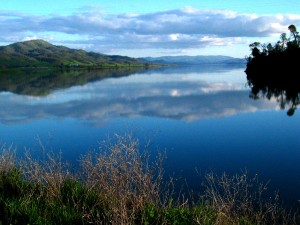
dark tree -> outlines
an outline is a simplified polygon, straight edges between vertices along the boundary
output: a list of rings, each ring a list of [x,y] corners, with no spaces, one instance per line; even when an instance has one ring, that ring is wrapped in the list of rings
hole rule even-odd
[[[251,52],[250,56],[248,57],[248,61],[246,71],[248,83],[252,90],[251,97],[255,99],[264,98],[268,99],[273,98],[277,99],[281,108],[289,108],[287,112],[289,116],[293,115],[297,107],[300,103],[299,99],[300,87],[300,72],[298,68],[300,56],[300,47],[299,36],[295,25],[290,25],[288,28],[290,32],[290,37],[289,39],[285,33],[281,34],[280,39],[274,46],[271,44],[260,44],[259,42],[255,42],[249,45]]]

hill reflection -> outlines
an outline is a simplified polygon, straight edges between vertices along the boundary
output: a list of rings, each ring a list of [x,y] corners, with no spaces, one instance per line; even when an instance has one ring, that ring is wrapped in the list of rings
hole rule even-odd
[[[28,70],[11,72],[9,71],[0,71],[0,92],[9,92],[22,95],[37,96],[44,96],[48,95],[54,91],[60,89],[64,89],[79,85],[81,85],[111,77],[118,77],[127,76],[134,73],[145,69],[141,68],[136,68],[131,68],[112,69],[94,70],[82,70],[65,72],[50,70]]]
[[[142,73],[136,73],[130,76],[116,75],[112,77],[81,85],[74,86],[63,90],[57,90],[46,96],[35,96],[17,95],[5,92],[0,93],[0,100],[3,106],[4,106],[0,112],[0,122],[6,124],[11,124],[26,123],[32,121],[43,119],[57,119],[72,118],[77,120],[86,121],[95,125],[102,125],[104,121],[107,121],[119,118],[135,118],[150,117],[174,119],[188,122],[202,119],[224,117],[230,116],[246,112],[253,112],[264,109],[275,109],[274,102],[255,102],[248,98],[248,89],[245,88],[242,74],[242,70],[233,70],[228,72],[206,73],[175,73],[169,74],[151,71]],[[103,77],[100,73],[99,78]]]

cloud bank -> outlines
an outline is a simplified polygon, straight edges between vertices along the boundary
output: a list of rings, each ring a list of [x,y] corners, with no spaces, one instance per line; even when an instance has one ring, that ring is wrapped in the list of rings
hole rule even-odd
[[[287,31],[288,24],[300,24],[300,15],[283,14],[273,15],[241,14],[237,12],[221,10],[201,10],[189,7],[181,9],[171,10],[145,14],[108,14],[102,11],[86,8],[73,14],[66,16],[57,15],[37,16],[30,15],[18,12],[0,11],[0,30],[1,34],[0,41],[6,43],[25,40],[32,38],[42,38],[59,43],[76,46],[80,46],[86,49],[91,49],[102,52],[108,52],[120,49],[197,49],[212,46],[224,46],[245,43],[247,38],[275,36]]]

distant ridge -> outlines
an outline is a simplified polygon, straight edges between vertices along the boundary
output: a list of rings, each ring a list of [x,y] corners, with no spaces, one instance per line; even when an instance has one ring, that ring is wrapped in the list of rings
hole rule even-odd
[[[190,65],[211,64],[238,64],[245,65],[246,63],[245,59],[231,57],[229,56],[215,55],[217,56],[169,56],[155,57],[151,57],[137,58],[145,62],[157,63],[168,64],[186,65]]]
[[[140,66],[144,65],[144,63],[136,59],[124,56],[120,56],[116,55],[111,56],[87,51],[68,48],[63,46],[59,46],[53,45],[43,40],[29,40],[31,41],[19,42],[5,46],[0,46],[0,68],[34,67],[41,67],[64,66],[74,66],[78,67],[83,66],[99,67],[120,66],[128,65],[133,66]]]

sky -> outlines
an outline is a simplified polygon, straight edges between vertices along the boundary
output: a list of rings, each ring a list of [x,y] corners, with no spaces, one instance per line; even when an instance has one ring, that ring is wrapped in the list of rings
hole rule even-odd
[[[300,28],[300,0],[216,0],[212,1],[194,0],[108,0],[53,0],[49,1],[31,0],[0,0],[0,45],[6,45],[16,42],[37,39],[43,39],[55,45],[62,45],[72,48],[112,55],[121,55],[136,57],[176,55],[225,55],[242,58],[250,54],[248,45],[256,40],[262,43],[274,43],[278,40],[281,33],[287,33],[289,38],[289,32],[287,28],[291,23]]]

